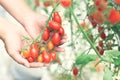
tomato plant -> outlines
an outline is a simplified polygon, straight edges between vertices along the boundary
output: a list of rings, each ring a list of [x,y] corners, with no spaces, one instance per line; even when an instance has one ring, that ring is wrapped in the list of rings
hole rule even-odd
[[[98,80],[94,78],[100,76],[102,76],[102,80],[113,80],[113,77],[114,78],[118,77],[120,73],[120,59],[119,61],[120,55],[120,5],[120,0],[80,0],[82,1],[76,0],[58,0],[49,2],[47,7],[46,8],[44,2],[48,2],[43,0],[41,0],[44,6],[44,7],[40,6],[41,7],[42,7],[44,12],[49,16],[45,26],[44,25],[44,29],[41,32],[42,36],[40,35],[38,39],[33,40],[33,42],[37,42],[38,40],[39,46],[38,55],[37,59],[34,60],[34,62],[38,62],[49,63],[52,61],[54,62],[58,62],[59,64],[56,71],[55,70],[56,74],[60,67],[61,72],[60,75],[57,76],[57,80],[87,80],[85,76],[83,75],[87,76],[89,80],[90,79],[93,79]],[[61,48],[55,48],[57,47],[61,44],[62,40],[62,38],[65,38],[64,33],[65,35],[65,31],[67,31],[66,33],[68,37],[68,41],[66,45],[64,45],[66,50],[67,49],[70,48],[64,52],[60,52],[63,54],[59,54],[59,52],[54,51]],[[94,73],[99,75],[97,76],[93,75]],[[84,75],[87,74],[87,72],[90,76]],[[99,60],[96,62],[97,58]],[[97,65],[103,65],[101,66],[97,67],[99,66]],[[114,80],[118,80],[119,79],[114,79]],[[102,75],[99,73],[103,73]],[[61,46],[60,46],[60,47],[65,48]],[[28,50],[29,52],[29,47]],[[42,59],[41,57],[42,54]],[[72,73],[73,75],[70,74]],[[110,77],[105,77],[108,76]],[[59,70],[58,73],[59,74]]]

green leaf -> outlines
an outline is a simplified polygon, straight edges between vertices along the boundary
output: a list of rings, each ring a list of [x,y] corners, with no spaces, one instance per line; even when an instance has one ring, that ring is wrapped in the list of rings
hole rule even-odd
[[[106,41],[109,40],[111,40],[114,36],[114,34],[109,34],[107,37]]]
[[[116,57],[120,56],[120,51],[116,50],[108,50],[107,52],[106,50],[106,55],[110,57]]]
[[[115,66],[120,66],[120,59],[118,58],[113,58]]]
[[[112,27],[111,27],[113,31],[119,35],[120,37],[120,26],[119,28],[120,24],[119,22],[118,24],[117,24]]]
[[[76,58],[76,64],[79,65],[80,64],[85,65],[92,61],[95,61],[97,57],[97,55],[88,54],[84,54],[79,56]]]
[[[110,63],[114,62],[114,60],[113,59],[120,56],[120,51],[114,50],[107,50],[105,53],[104,57],[103,55],[104,60],[111,62]]]
[[[111,70],[107,67],[106,66],[104,73],[103,80],[112,80],[112,73],[113,75],[112,71],[109,71]]]

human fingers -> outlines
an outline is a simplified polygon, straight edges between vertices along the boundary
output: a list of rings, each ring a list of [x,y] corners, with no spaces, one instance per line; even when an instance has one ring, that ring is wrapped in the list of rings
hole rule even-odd
[[[59,47],[55,47],[55,50],[58,52],[64,52],[66,50],[63,48]]]
[[[30,63],[30,68],[35,68],[42,67],[46,67],[50,65],[50,64],[41,63],[39,62],[34,62]]]
[[[29,62],[20,55],[20,52],[16,51],[11,54],[10,55],[16,62],[27,67],[30,67]]]

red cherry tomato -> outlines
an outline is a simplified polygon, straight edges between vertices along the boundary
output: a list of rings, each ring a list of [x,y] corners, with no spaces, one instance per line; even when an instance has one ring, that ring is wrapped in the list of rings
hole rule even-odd
[[[53,1],[51,0],[45,0],[43,3],[44,6],[47,7],[51,6],[53,3]]]
[[[104,54],[104,50],[102,49],[100,49],[99,52],[100,55],[103,55]]]
[[[107,1],[105,0],[95,0],[94,4],[96,8],[100,11],[105,11],[107,8]]]
[[[58,32],[55,32],[53,35],[52,39],[52,43],[56,46],[58,46],[60,43],[60,39],[61,41],[60,36]]]
[[[31,56],[27,58],[28,62],[32,63],[33,61],[34,63],[34,60]]]
[[[98,31],[99,33],[103,31],[105,29],[102,27],[98,27]]]
[[[35,0],[35,6],[40,6],[40,1],[39,0]]]
[[[117,24],[120,20],[120,14],[118,10],[116,9],[111,9],[108,15],[108,19],[110,23],[115,24]]]
[[[99,41],[99,46],[102,47],[103,47],[103,41]]]
[[[103,24],[104,22],[104,16],[102,12],[98,11],[97,10],[94,14],[93,12],[94,21],[98,24]]]
[[[77,76],[78,72],[78,68],[74,67],[72,71],[73,75],[76,76]]]
[[[106,39],[106,35],[103,31],[100,35],[101,39],[105,40]]]
[[[47,27],[42,36],[42,37],[44,41],[47,41],[48,40],[50,36],[50,32],[48,28]]]
[[[119,5],[120,5],[120,0],[114,0],[115,3]]]
[[[61,5],[66,8],[70,7],[72,3],[72,0],[60,0]]]
[[[46,63],[50,63],[51,59],[51,56],[47,51],[43,51],[42,54],[43,62]]]
[[[37,45],[33,44],[30,46],[30,54],[33,59],[36,59],[38,57],[39,51],[39,47]]]
[[[64,31],[63,27],[60,27],[59,31],[58,31],[60,35],[64,35]]]
[[[52,28],[54,30],[59,30],[61,26],[58,22],[53,21],[49,21],[49,25],[51,29]]]
[[[52,60],[56,60],[56,52],[50,52]]]
[[[54,21],[59,23],[60,25],[62,21],[60,16],[58,12],[54,12],[53,17],[53,19]]]

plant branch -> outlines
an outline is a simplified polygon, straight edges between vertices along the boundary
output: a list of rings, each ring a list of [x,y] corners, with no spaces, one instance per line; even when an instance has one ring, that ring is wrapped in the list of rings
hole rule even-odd
[[[94,50],[100,59],[101,58],[103,60],[96,48],[93,44],[89,38],[80,25],[77,18],[74,13],[72,7],[70,7],[70,10],[75,20],[75,21],[77,24],[79,28],[79,29],[83,34],[86,39]]]

